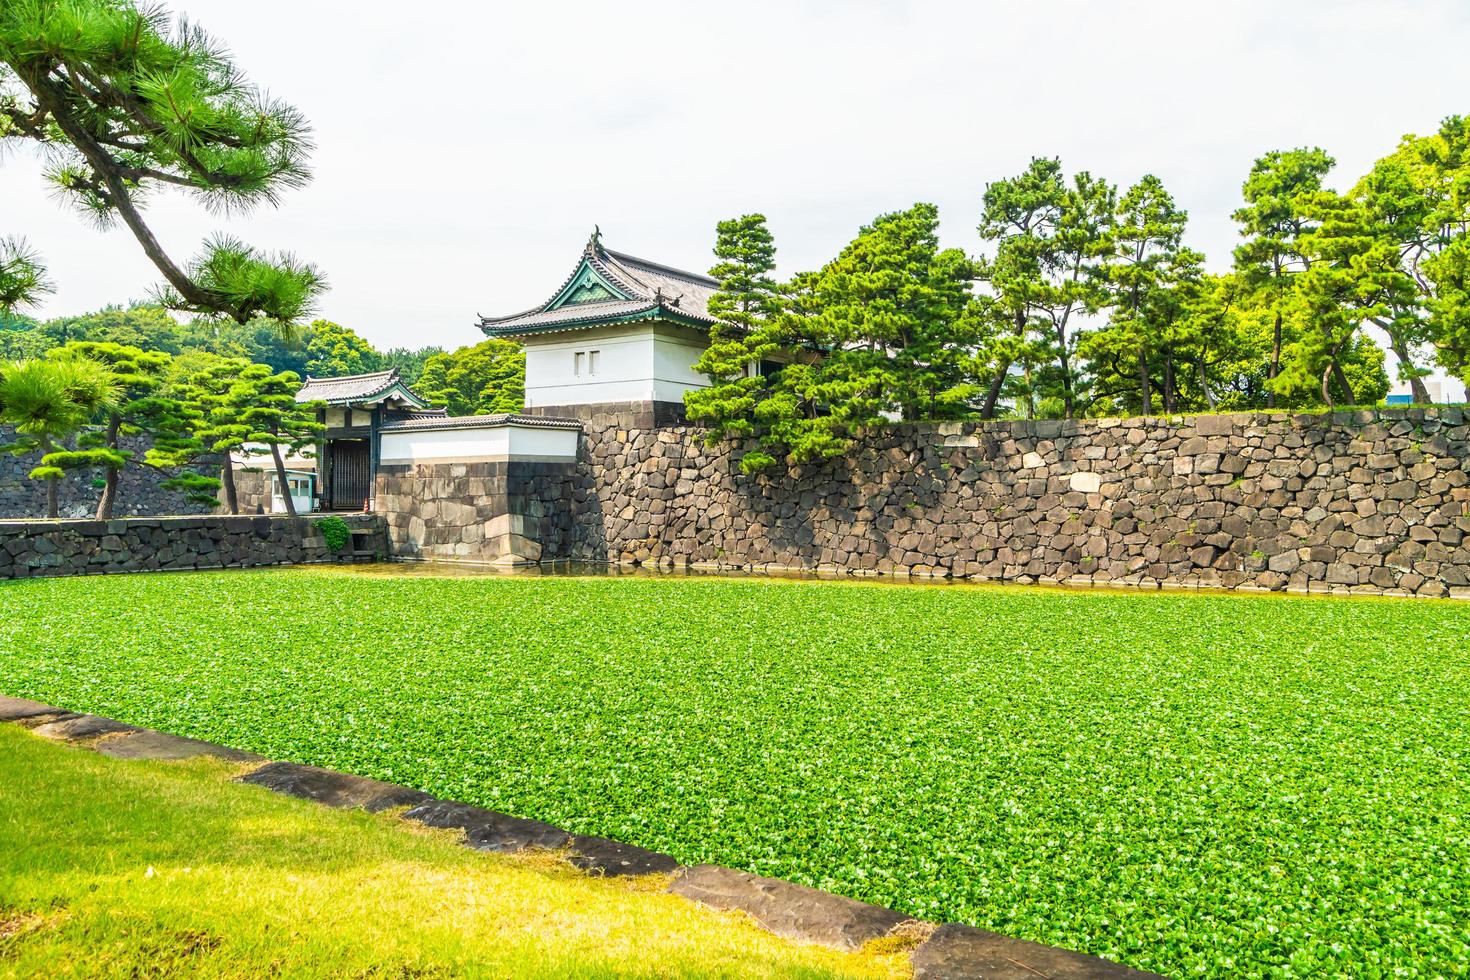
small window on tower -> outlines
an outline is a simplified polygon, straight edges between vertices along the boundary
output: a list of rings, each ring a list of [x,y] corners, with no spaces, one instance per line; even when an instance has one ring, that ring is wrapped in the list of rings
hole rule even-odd
[[[596,350],[592,350],[588,352],[588,375],[596,375],[598,372],[599,357],[600,351]]]
[[[584,371],[584,367],[585,353],[580,351],[574,353],[574,376],[581,376]]]

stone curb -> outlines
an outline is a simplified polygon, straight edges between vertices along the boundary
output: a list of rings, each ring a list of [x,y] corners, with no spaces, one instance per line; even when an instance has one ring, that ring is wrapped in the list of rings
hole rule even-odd
[[[0,722],[16,723],[48,738],[91,749],[114,758],[172,761],[200,756],[264,764],[239,777],[242,782],[340,809],[361,809],[374,813],[408,805],[401,817],[435,828],[463,830],[466,847],[506,853],[535,849],[565,852],[570,865],[603,876],[674,875],[667,891],[719,911],[741,911],[777,937],[855,952],[876,938],[909,937],[918,941],[910,956],[916,979],[943,980],[980,977],[989,980],[1164,980],[1158,976],[1084,954],[1019,940],[956,923],[935,926],[895,911],[782,880],[708,864],[682,866],[674,857],[604,838],[574,834],[550,824],[439,798],[407,787],[302,764],[268,761],[253,753],[66,710],[33,701],[0,695]]]
[[[702,864],[686,868],[677,874],[668,890],[717,909],[744,911],[775,935],[850,951],[858,950],[869,941],[887,936],[910,918],[898,912],[785,881],[767,878],[715,865]]]

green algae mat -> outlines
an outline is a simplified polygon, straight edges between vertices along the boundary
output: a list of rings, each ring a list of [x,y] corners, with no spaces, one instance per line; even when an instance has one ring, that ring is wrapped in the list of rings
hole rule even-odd
[[[429,792],[669,852],[688,863],[710,861],[799,881],[931,919],[956,920],[1178,976],[1444,976],[1470,972],[1470,605],[1417,600],[1347,600],[690,578],[442,577],[297,569],[22,581],[0,585],[0,692],[418,787]]]

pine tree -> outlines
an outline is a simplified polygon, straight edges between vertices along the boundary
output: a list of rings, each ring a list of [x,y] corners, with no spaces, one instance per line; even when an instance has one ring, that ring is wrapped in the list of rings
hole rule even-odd
[[[1106,271],[1112,291],[1112,310],[1107,327],[1088,336],[1083,347],[1094,360],[1107,355],[1120,365],[1131,364],[1136,382],[1136,409],[1146,416],[1153,411],[1155,356],[1165,351],[1169,318],[1177,313],[1167,294],[1184,276],[1192,275],[1201,257],[1182,249],[1181,241],[1188,214],[1179,208],[1156,176],[1146,175],[1119,199],[1112,233],[1114,256]],[[1165,402],[1170,388],[1164,384]]]
[[[1395,308],[1407,308],[1414,303],[1413,283],[1399,270],[1400,248],[1358,201],[1331,191],[1319,191],[1303,204],[1302,211],[1315,225],[1303,238],[1301,248],[1309,267],[1297,278],[1294,299],[1302,314],[1303,326],[1296,341],[1285,350],[1279,386],[1302,384],[1306,378],[1317,378],[1322,403],[1334,405],[1333,384],[1348,404],[1358,404],[1365,394],[1355,389],[1345,370],[1347,355],[1354,350],[1362,323],[1387,319]]]
[[[1336,162],[1320,148],[1300,148],[1287,151],[1273,151],[1256,160],[1241,190],[1246,204],[1232,214],[1246,241],[1235,249],[1235,267],[1248,285],[1260,290],[1273,318],[1272,346],[1267,376],[1269,381],[1279,375],[1283,348],[1288,339],[1284,331],[1292,298],[1292,282],[1295,276],[1310,266],[1310,259],[1303,253],[1302,240],[1315,227],[1305,212],[1306,203],[1322,188],[1322,180]],[[1267,406],[1275,405],[1277,387],[1268,388]]]
[[[684,398],[688,418],[708,424],[707,442],[712,445],[722,439],[750,436],[755,428],[755,406],[769,395],[774,377],[762,371],[762,363],[781,354],[778,317],[783,307],[781,288],[771,276],[775,263],[775,245],[762,214],[751,214],[717,223],[714,253],[719,260],[709,272],[721,284],[708,303],[709,312],[719,319],[710,331],[710,344],[693,367],[710,378],[710,387],[688,392]]]
[[[306,315],[325,283],[317,270],[285,253],[268,255],[225,235],[210,239],[192,262],[182,266],[169,255],[143,217],[142,202],[157,188],[186,188],[211,209],[243,210],[261,204],[276,205],[282,192],[308,182],[306,158],[311,146],[307,124],[296,108],[265,95],[248,81],[217,42],[196,26],[181,20],[174,28],[163,9],[129,0],[17,0],[0,4],[0,137],[29,141],[46,150],[49,180],[83,213],[104,226],[121,219],[165,280],[161,295],[173,308],[245,322],[258,315],[289,325]]]
[[[297,453],[314,446],[326,427],[316,421],[320,403],[297,403],[295,398],[301,379],[293,372],[273,372],[268,366],[255,364],[245,369],[230,390],[229,398],[237,410],[237,419],[250,429],[248,443],[266,446],[271,457],[288,516],[296,516],[282,451]]]
[[[1065,417],[1074,417],[1081,380],[1074,361],[1078,336],[1076,320],[1099,309],[1108,297],[1101,266],[1108,254],[1116,192],[1111,184],[1080,171],[1068,185],[1056,158],[1034,158],[1024,174],[987,185],[979,228],[982,239],[994,242],[995,257],[982,261],[980,276],[991,287],[986,306],[999,334],[991,344],[996,356],[980,415],[993,419],[1006,386],[1017,389],[1034,415],[1037,397],[1052,397],[1049,375],[1055,376],[1055,393]]]
[[[822,345],[829,353],[822,363],[832,366],[827,374],[854,386],[851,398],[866,400],[907,420],[970,416],[978,392],[973,369],[974,352],[981,342],[977,321],[969,316],[977,265],[960,250],[938,248],[938,210],[931,204],[918,204],[909,210],[880,216],[822,270],[812,284],[817,313],[813,326]]]
[[[151,444],[140,463],[157,468],[177,468],[191,462],[202,450],[202,445],[192,432],[191,415],[181,401],[161,395],[172,360],[168,354],[113,343],[73,342],[47,353],[49,358],[83,357],[103,365],[111,375],[117,392],[114,401],[100,410],[100,428],[78,433],[75,451],[55,454],[54,463],[65,470],[100,467],[105,476],[96,514],[98,520],[110,519],[116,504],[120,472],[135,459],[135,454],[121,445],[124,436],[146,436]],[[212,502],[220,482],[187,471],[164,480],[163,487],[182,491],[192,502]]]
[[[216,454],[221,458],[220,482],[225,492],[225,504],[230,514],[239,514],[238,494],[234,477],[233,453],[243,451],[253,429],[242,418],[248,388],[237,393],[235,387],[237,379],[252,366],[248,360],[198,352],[177,361],[166,392],[182,404],[191,422],[193,434],[205,452]]]
[[[1394,303],[1376,323],[1390,335],[1391,347],[1400,363],[1400,375],[1411,382],[1415,402],[1428,402],[1429,392],[1422,379],[1428,371],[1414,362],[1419,347],[1431,344],[1440,364],[1463,379],[1470,378],[1470,311],[1466,307],[1466,275],[1470,260],[1470,118],[1451,115],[1430,137],[1407,136],[1394,153],[1383,159],[1353,188],[1352,195],[1382,234],[1398,244],[1400,274],[1410,281],[1399,294],[1409,299],[1405,305]]]
[[[0,421],[14,427],[18,438],[3,448],[14,455],[42,452],[41,463],[28,474],[31,479],[44,480],[47,486],[47,516],[53,519],[59,516],[59,484],[66,472],[64,465],[71,451],[65,448],[65,441],[80,431],[102,411],[116,404],[117,388],[113,375],[102,365],[88,358],[68,356],[46,359],[37,359],[0,365]]]
[[[749,472],[774,464],[781,455],[790,463],[811,462],[844,454],[858,429],[886,423],[891,415],[905,419],[969,417],[980,395],[979,364],[988,363],[986,324],[972,290],[978,266],[960,250],[938,248],[938,212],[932,204],[918,204],[909,210],[880,216],[819,272],[798,276],[789,287],[786,305],[770,331],[788,360],[753,408],[762,450],[744,455],[741,466]]]

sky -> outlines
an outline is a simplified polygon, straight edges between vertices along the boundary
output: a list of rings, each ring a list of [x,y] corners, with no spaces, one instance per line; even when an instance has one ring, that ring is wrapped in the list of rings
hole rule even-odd
[[[987,182],[1019,173],[1033,156],[1059,156],[1068,172],[1085,168],[1124,187],[1151,171],[1192,215],[1187,240],[1222,271],[1238,238],[1230,214],[1252,160],[1269,149],[1321,145],[1339,160],[1331,182],[1345,188],[1407,133],[1427,133],[1447,114],[1470,112],[1470,5],[1461,0],[1073,2],[770,2],[468,3],[170,0],[169,5],[221,38],[254,82],[303,109],[315,130],[314,182],[272,209],[226,218],[206,212],[186,195],[158,192],[148,213],[167,250],[183,260],[212,232],[227,230],[264,249],[286,248],[321,267],[332,285],[319,314],[352,327],[380,347],[474,344],[476,316],[512,313],[544,302],[570,271],[595,224],[609,247],[677,266],[707,269],[717,220],[758,210],[769,218],[783,274],[819,267],[876,215],[928,200],[940,206],[943,243],[978,252],[977,212]],[[58,203],[41,180],[39,160],[23,149],[0,158],[0,235],[23,235],[43,253],[59,288],[39,314],[74,313],[146,296],[159,277],[124,228],[101,233]]]

